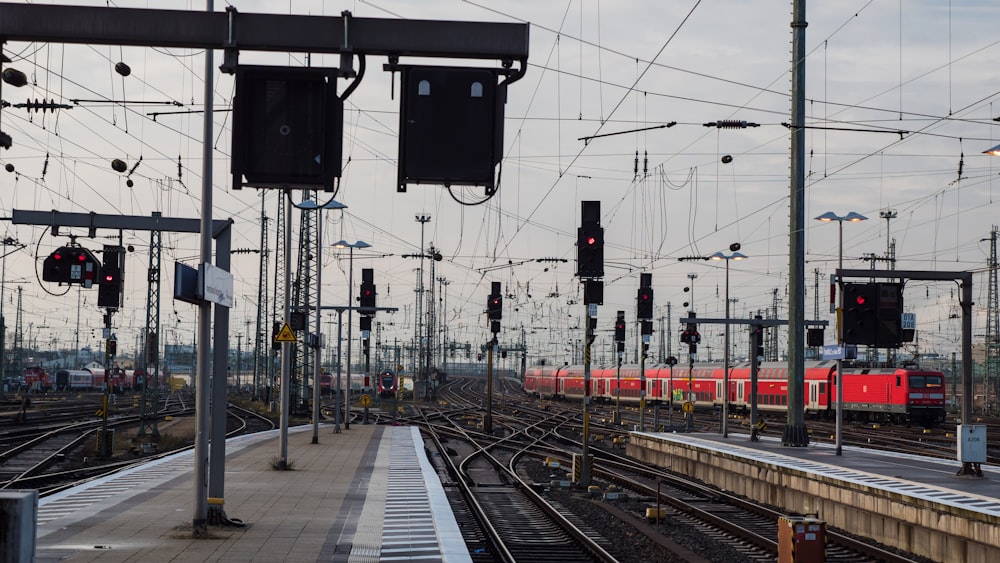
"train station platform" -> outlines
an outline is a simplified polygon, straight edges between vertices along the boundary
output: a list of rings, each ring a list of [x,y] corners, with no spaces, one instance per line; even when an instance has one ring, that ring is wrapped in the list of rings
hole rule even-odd
[[[321,425],[318,444],[312,444],[312,425],[289,429],[288,458],[293,470],[275,471],[270,464],[279,454],[279,436],[277,430],[227,439],[224,510],[230,520],[241,519],[244,527],[209,525],[209,539],[193,539],[191,527],[194,505],[192,451],[186,451],[40,500],[36,541],[37,562],[74,561],[130,562],[281,561],[285,562],[470,561],[469,554],[434,467],[428,461],[418,428],[355,424],[336,435],[332,426]]]
[[[1000,561],[1000,467],[983,465],[983,478],[958,477],[960,462],[846,446],[839,457],[832,444],[813,443],[806,447],[785,447],[778,438],[764,437],[753,443],[746,434],[731,434],[725,439],[720,434],[632,432],[627,449],[629,455],[788,512],[793,515],[814,515],[832,527],[941,562],[986,563]]]

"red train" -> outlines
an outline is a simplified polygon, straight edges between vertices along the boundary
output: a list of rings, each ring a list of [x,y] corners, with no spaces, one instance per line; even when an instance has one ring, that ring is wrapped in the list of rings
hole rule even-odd
[[[378,392],[380,397],[385,398],[390,398],[395,395],[397,388],[397,382],[396,377],[393,371],[387,369],[380,372],[377,377]]]
[[[941,372],[894,368],[844,368],[843,410],[848,419],[879,421],[911,422],[929,425],[944,420],[946,399],[944,377]],[[652,403],[669,403],[671,395],[676,403],[692,400],[696,407],[722,406],[724,376],[722,364],[695,364],[690,380],[688,367],[674,366],[673,374],[667,365],[646,366],[646,401]],[[584,392],[584,366],[536,366],[526,370],[523,385],[525,391],[539,397],[583,398]],[[806,362],[804,399],[805,413],[811,416],[832,416],[836,408],[836,363],[832,361]],[[620,373],[620,387],[617,367],[591,367],[591,395],[594,400],[614,401],[619,388],[622,402],[637,403],[640,397],[641,381],[638,365],[622,365]],[[786,363],[765,363],[759,368],[757,402],[759,411],[787,411],[788,376]],[[751,398],[750,363],[743,363],[731,367],[728,394],[730,409],[734,412],[749,411]]]
[[[60,369],[51,374],[41,367],[37,366],[25,367],[24,384],[26,388],[37,391],[82,391],[103,389],[105,370],[98,368],[90,368],[82,370],[72,370]],[[120,393],[132,390],[142,390],[146,373],[142,369],[128,370],[115,367],[108,372],[108,381],[113,392]]]

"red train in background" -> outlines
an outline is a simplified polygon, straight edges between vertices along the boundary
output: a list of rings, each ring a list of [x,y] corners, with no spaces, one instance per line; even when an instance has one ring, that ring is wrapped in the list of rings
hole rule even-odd
[[[390,370],[386,369],[379,372],[377,376],[377,383],[379,396],[383,398],[390,398],[394,396],[397,390],[397,381],[395,373]]]
[[[42,392],[55,391],[86,391],[103,389],[105,382],[105,369],[91,368],[80,370],[57,369],[53,374],[39,366],[25,367],[24,384],[26,389]],[[121,393],[134,390],[138,391],[142,390],[145,380],[145,372],[141,369],[126,369],[115,367],[108,371],[108,382],[112,392]]]
[[[868,421],[886,421],[930,425],[944,420],[946,400],[944,378],[942,372],[899,368],[844,368],[843,409],[847,418]],[[690,379],[687,366],[674,366],[671,377],[670,367],[656,364],[646,367],[646,400],[650,403],[669,403],[672,394],[675,404],[692,400],[697,408],[722,406],[724,394],[724,374],[722,364],[695,364]],[[578,399],[584,396],[584,366],[535,366],[526,370],[523,385],[525,391],[539,397]],[[810,416],[832,416],[836,408],[836,361],[806,362],[804,400],[805,413]],[[619,378],[617,367],[591,367],[591,395],[594,400],[615,401],[619,388],[622,402],[639,403],[641,385],[639,365],[622,365]],[[760,411],[786,412],[788,403],[788,373],[786,363],[763,363],[758,372],[757,406]],[[731,412],[749,411],[751,398],[750,363],[731,366],[728,395]]]

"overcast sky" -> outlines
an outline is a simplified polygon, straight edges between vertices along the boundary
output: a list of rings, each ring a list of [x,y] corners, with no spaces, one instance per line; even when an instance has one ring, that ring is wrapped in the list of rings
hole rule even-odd
[[[383,60],[369,60],[367,75],[345,105],[344,174],[337,198],[350,209],[324,214],[324,304],[347,304],[348,254],[329,247],[339,238],[373,245],[354,254],[355,284],[362,268],[374,268],[380,306],[399,307],[399,313],[379,315],[386,343],[412,339],[417,260],[401,256],[419,252],[422,230],[414,215],[430,214],[423,236],[444,255],[433,275],[447,280],[445,312],[451,338],[476,345],[488,338],[483,308],[491,281],[500,281],[506,293],[502,341],[519,340],[522,325],[539,354],[567,362],[584,310],[575,270],[575,239],[582,200],[600,200],[607,241],[605,304],[599,309],[600,342],[608,342],[616,309],[632,320],[639,272],[652,272],[657,315],[675,328],[691,295],[682,291],[694,273],[694,305],[700,316],[722,317],[726,276],[720,263],[677,259],[711,254],[739,241],[748,260],[730,264],[733,316],[744,317],[776,305],[779,318],[787,317],[790,133],[791,3],[773,0],[597,1],[234,1],[240,11],[338,16],[345,9],[360,17],[518,22],[531,24],[528,74],[508,90],[500,191],[480,206],[483,190],[414,185],[401,195],[395,189],[399,96]],[[844,225],[844,266],[866,268],[893,243],[899,269],[984,271],[1000,193],[1000,160],[981,153],[1000,142],[999,6],[991,0],[837,0],[807,4],[806,318],[812,318],[817,293],[820,319],[828,319],[828,283],[837,261],[837,226],[811,220],[825,211],[862,213],[869,221]],[[0,202],[5,218],[13,208],[198,218],[200,212],[204,54],[194,50],[11,43],[3,51],[30,80],[22,89],[3,84],[3,100],[49,99],[74,106],[48,114],[5,107],[1,124],[15,144],[0,157],[15,173],[0,171]],[[24,338],[59,347],[71,346],[80,303],[80,345],[99,346],[101,315],[94,290],[79,292],[38,282],[43,258],[70,239],[5,221],[0,229],[26,246],[6,258],[3,313],[12,332],[20,287]],[[262,197],[256,189],[232,190],[229,172],[232,78],[215,71],[214,217],[234,219],[234,249],[258,249]],[[954,284],[911,282],[904,292],[908,310],[917,313],[922,351],[957,351],[957,291]],[[191,342],[194,308],[170,299],[173,261],[197,264],[200,240],[194,235],[163,234],[163,342]],[[147,233],[124,233],[135,249],[128,259],[125,314],[118,316],[118,339],[133,344],[144,319],[149,238]],[[235,255],[236,297],[231,332],[245,335],[256,328],[258,254]],[[306,54],[241,53],[240,63],[305,66]],[[975,276],[976,335],[985,333],[988,277]],[[78,242],[97,249],[118,234],[78,232]],[[703,126],[723,119],[757,124],[742,130]],[[114,157],[128,162],[133,186],[109,165]],[[277,192],[267,192],[265,214],[274,219]],[[164,3],[120,1],[114,6],[162,8]],[[311,66],[337,66],[337,57],[316,55]],[[204,2],[175,2],[173,8],[204,11]],[[117,61],[129,63],[132,75],[124,78],[113,71]],[[721,327],[702,331],[718,348]],[[497,60],[458,63],[495,68]],[[622,132],[584,143],[580,137]],[[676,126],[628,133],[673,122]],[[104,2],[62,2],[103,6]]]

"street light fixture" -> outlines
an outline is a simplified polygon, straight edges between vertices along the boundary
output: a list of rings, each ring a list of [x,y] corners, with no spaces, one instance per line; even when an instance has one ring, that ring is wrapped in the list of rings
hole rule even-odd
[[[319,433],[321,371],[321,349],[322,339],[321,335],[322,257],[323,224],[322,219],[317,212],[316,267],[316,280],[317,294],[315,312],[316,317],[315,324],[313,389],[313,434],[311,443],[317,444]],[[323,204],[309,200],[300,202],[297,207],[304,210],[321,210],[344,209],[348,206],[333,199]]]
[[[842,456],[843,412],[843,372],[842,368],[843,356],[843,325],[842,321],[843,307],[843,283],[839,271],[843,269],[843,222],[859,222],[867,219],[867,217],[852,211],[843,216],[839,216],[829,210],[815,219],[824,222],[838,222],[839,226],[838,259],[838,273],[837,280],[840,310],[837,316],[837,339],[838,345],[841,349],[837,359],[836,426],[835,437],[835,455]]]
[[[352,244],[343,239],[333,244],[334,248],[342,249],[346,248],[350,250],[349,259],[348,322],[347,363],[346,384],[344,419],[344,429],[350,429],[350,403],[351,381],[351,363],[352,329],[353,325],[352,318],[352,313],[354,308],[353,301],[353,252],[355,248],[360,249],[372,247],[371,245],[363,241],[359,240]],[[340,372],[342,365],[338,365],[338,380]],[[338,350],[340,346],[340,342],[338,340]]]
[[[712,260],[724,260],[726,264],[725,297],[726,302],[725,307],[724,358],[723,404],[722,417],[722,434],[723,438],[728,437],[728,420],[729,384],[730,372],[729,368],[730,360],[730,309],[729,286],[729,263],[733,260],[743,260],[748,257],[738,251],[740,247],[738,243],[734,243],[730,248],[732,253],[728,255],[722,252],[717,252],[709,257]]]
[[[1000,156],[1000,145],[997,145],[985,151],[983,151],[983,154],[985,154],[993,156]]]

